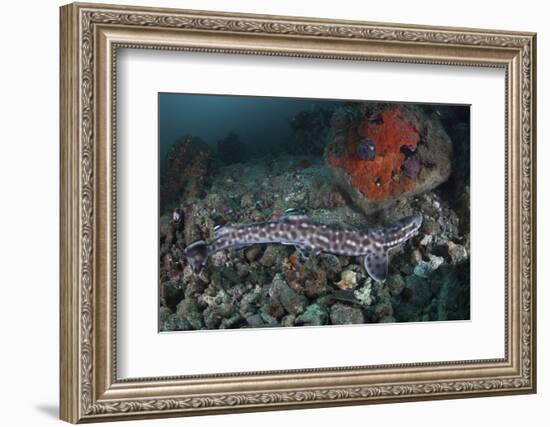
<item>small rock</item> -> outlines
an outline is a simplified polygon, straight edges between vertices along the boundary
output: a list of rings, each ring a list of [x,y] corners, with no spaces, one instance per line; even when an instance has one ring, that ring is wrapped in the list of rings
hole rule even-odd
[[[167,306],[175,309],[176,305],[183,299],[185,290],[185,285],[181,282],[172,281],[168,281],[161,284],[161,294],[166,302]]]
[[[334,298],[332,294],[328,294],[320,297],[316,300],[316,303],[323,307],[327,308],[334,302]]]
[[[170,315],[167,320],[161,323],[160,327],[161,331],[176,331],[191,330],[193,329],[187,320],[183,319],[177,313],[173,313],[175,314]]]
[[[438,269],[440,265],[444,262],[444,258],[429,254],[429,261],[425,261],[421,260],[414,268],[414,275],[424,278],[428,278],[434,271]]]
[[[240,302],[240,314],[248,320],[248,317],[256,312],[258,308],[260,302],[260,298],[261,298],[260,294],[252,291],[243,295]]]
[[[414,322],[420,320],[421,314],[422,309],[416,305],[411,302],[414,301],[414,298],[409,302],[402,301],[398,306],[398,310],[397,308],[394,312],[394,316],[398,322]]]
[[[261,310],[260,315],[266,326],[272,327],[279,326],[279,324],[276,318],[270,315],[268,312]]]
[[[242,318],[239,314],[240,313],[235,313],[235,314],[228,318],[222,320],[222,321],[219,327],[221,329],[226,329],[237,328],[241,322]]]
[[[357,285],[357,273],[354,271],[348,269],[348,270],[343,271],[341,275],[341,280],[335,284],[341,289],[344,290],[354,289]]]
[[[172,314],[171,310],[167,307],[166,306],[162,306],[159,310],[159,318],[161,322],[166,322]]]
[[[255,203],[254,200],[253,196],[250,194],[244,194],[241,198],[241,202],[240,204],[241,208],[246,208],[254,206]]]
[[[391,303],[391,296],[389,290],[384,286],[379,286],[377,289],[377,293],[376,304],[372,308],[371,316],[373,321],[377,321],[380,322],[380,319],[385,318],[383,317],[393,316],[393,307]]]
[[[208,329],[212,329],[219,328],[223,320],[233,315],[234,309],[232,305],[227,303],[223,303],[217,306],[208,307],[204,310],[203,315],[205,325]]]
[[[183,274],[182,281],[185,283],[189,282],[195,275],[191,267],[192,266],[186,265],[183,271]]]
[[[255,245],[248,249],[245,253],[246,259],[250,262],[252,262],[256,260],[260,255],[262,250],[260,245]]]
[[[279,247],[275,245],[268,245],[259,261],[262,266],[267,267],[271,267],[277,263],[278,259],[284,257],[283,253]]]
[[[256,269],[250,269],[248,272],[248,277],[247,281],[253,284],[262,286],[263,285],[270,282],[267,273],[267,272],[262,269],[258,269],[254,268]]]
[[[420,241],[420,245],[425,246],[429,245],[433,240],[433,235],[429,234],[426,234]]]
[[[270,316],[276,319],[281,319],[285,314],[285,310],[284,308],[277,299],[267,299],[262,306],[261,311],[266,313]]]
[[[247,317],[246,316],[246,320],[249,326],[252,327],[259,327],[264,326],[264,323],[260,314],[254,314]]]
[[[210,281],[210,276],[208,271],[206,270],[208,269],[202,269],[199,274],[197,278],[205,284],[208,284]]]
[[[360,301],[363,306],[367,307],[371,305],[374,299],[374,297],[372,293],[372,281],[368,280],[366,284],[362,287],[354,292],[354,295],[357,300]]]
[[[430,282],[421,277],[417,275],[413,274],[413,275],[406,277],[406,289],[408,289],[409,299],[408,297],[408,302],[421,309],[425,308],[431,301],[433,296],[432,291],[432,287],[430,286]]]
[[[223,280],[220,271],[215,271],[211,273],[210,280],[211,286],[212,286],[216,288],[221,288]]]
[[[213,254],[212,254],[210,258],[213,266],[218,267],[224,266],[228,259],[227,253],[224,251],[219,251]]]
[[[411,252],[410,257],[411,264],[417,264],[422,261],[422,253],[418,250],[416,249]]]
[[[468,258],[468,254],[466,248],[463,246],[455,243],[450,240],[447,244],[447,250],[452,264],[455,265],[463,261]]]
[[[272,282],[270,293],[271,297],[277,299],[288,313],[298,315],[302,313],[307,303],[307,298],[299,294],[289,287],[286,282],[280,274],[276,274]]]
[[[360,324],[364,323],[364,317],[362,311],[358,308],[353,307],[346,305],[342,303],[336,303],[331,307],[330,314],[330,319],[332,324],[336,325],[343,324]]]
[[[281,326],[285,327],[289,327],[294,326],[295,322],[296,316],[292,314],[288,314],[290,315],[286,315],[281,321]]]
[[[396,319],[392,316],[388,316],[390,315],[386,316],[385,316],[379,319],[378,323],[395,323],[396,321]]]
[[[210,307],[208,307],[204,310],[203,314],[204,318],[204,322],[207,329],[217,329],[219,326],[221,322],[222,318],[218,312],[214,309]]]
[[[236,284],[240,282],[239,276],[237,271],[233,268],[222,266],[219,270],[220,273],[222,278],[222,288],[223,286],[225,288]]]
[[[207,287],[207,283],[206,283],[198,277],[194,277],[190,279],[185,288],[185,298],[197,298],[201,294],[202,294],[206,287]]]
[[[326,254],[324,253],[319,255],[318,260],[319,258],[319,267],[326,272],[329,279],[332,280],[342,271],[342,266],[338,257],[332,254]]]
[[[328,315],[326,310],[319,304],[315,303],[315,304],[310,305],[306,308],[305,312],[296,318],[295,324],[299,325],[312,326],[317,326],[326,324],[328,319]]]
[[[204,325],[202,316],[197,303],[194,299],[184,299],[178,304],[177,309],[177,314],[182,318],[189,322],[192,328],[197,330],[202,329]]]
[[[422,227],[422,232],[429,235],[436,235],[440,233],[441,233],[441,226],[434,220],[430,218],[426,218],[423,222]]]
[[[388,277],[385,283],[389,291],[390,291],[391,295],[396,296],[400,294],[405,286],[405,282],[400,274],[395,274]]]
[[[250,267],[248,264],[242,263],[237,263],[236,268],[237,276],[239,280],[239,282],[243,281],[248,275],[250,271]]]
[[[327,289],[327,280],[326,273],[322,270],[312,270],[310,276],[305,281],[305,283],[303,287],[305,295],[309,298],[314,299],[326,293]]]

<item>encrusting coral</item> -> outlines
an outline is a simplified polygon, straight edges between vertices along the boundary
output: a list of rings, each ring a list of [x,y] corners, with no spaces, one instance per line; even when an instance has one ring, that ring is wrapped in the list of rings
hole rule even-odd
[[[342,168],[350,175],[353,186],[363,193],[369,200],[383,200],[390,196],[397,196],[415,187],[415,180],[406,175],[401,169],[406,160],[405,154],[401,151],[401,147],[405,146],[414,151],[420,139],[418,132],[412,124],[404,118],[397,108],[391,108],[381,113],[381,123],[373,123],[366,117],[359,126],[357,133],[349,133],[347,143],[347,149],[344,156],[338,157],[334,154],[330,153],[327,160],[332,166]],[[365,137],[374,142],[376,154],[372,160],[365,160],[363,156],[358,155],[358,145]]]

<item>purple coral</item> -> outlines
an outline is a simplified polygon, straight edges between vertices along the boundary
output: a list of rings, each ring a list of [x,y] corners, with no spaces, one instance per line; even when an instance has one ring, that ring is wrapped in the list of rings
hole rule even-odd
[[[406,144],[402,146],[401,145],[400,152],[404,153],[407,157],[409,157],[416,152],[416,147],[412,145],[408,145]]]
[[[403,168],[406,174],[407,175],[411,178],[416,179],[417,176],[420,171],[421,167],[421,163],[419,161],[416,157],[410,157],[405,160],[405,161],[403,165]]]
[[[369,161],[374,159],[376,154],[376,146],[373,140],[367,138],[363,138],[357,143],[357,147],[356,151],[358,156],[360,159]]]

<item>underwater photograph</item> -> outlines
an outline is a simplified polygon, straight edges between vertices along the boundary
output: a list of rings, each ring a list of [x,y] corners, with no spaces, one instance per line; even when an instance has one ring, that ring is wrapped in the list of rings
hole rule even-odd
[[[159,150],[159,331],[176,331],[470,320],[470,105],[223,95],[158,93]]]

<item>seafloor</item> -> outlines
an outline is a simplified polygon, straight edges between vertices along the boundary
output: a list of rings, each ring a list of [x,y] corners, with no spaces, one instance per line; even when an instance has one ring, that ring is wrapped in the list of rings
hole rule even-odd
[[[326,148],[297,149],[307,138],[298,126],[293,148],[263,155],[227,158],[245,150],[233,134],[229,139],[239,150],[229,149],[223,158],[223,141],[217,152],[192,136],[184,137],[169,155],[168,164],[183,181],[170,181],[170,169],[161,185],[161,201],[159,270],[160,306],[160,331],[330,325],[367,323],[463,320],[470,317],[469,209],[468,152],[464,145],[469,143],[464,124],[447,117],[447,122],[440,117],[453,144],[452,174],[445,182],[430,190],[397,198],[389,207],[365,213],[336,179],[327,164]],[[424,219],[419,234],[391,253],[387,280],[381,283],[373,281],[364,270],[362,257],[339,256],[325,253],[307,258],[293,247],[281,245],[256,245],[243,249],[215,253],[199,274],[193,273],[183,254],[185,247],[198,239],[212,240],[215,225],[261,222],[279,217],[289,208],[296,208],[317,222],[363,229],[387,225],[407,215],[421,213]],[[331,124],[326,121],[316,127],[317,134]]]

